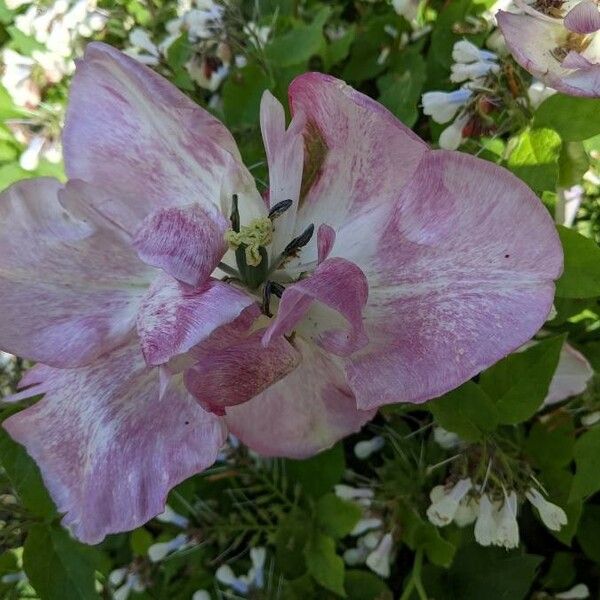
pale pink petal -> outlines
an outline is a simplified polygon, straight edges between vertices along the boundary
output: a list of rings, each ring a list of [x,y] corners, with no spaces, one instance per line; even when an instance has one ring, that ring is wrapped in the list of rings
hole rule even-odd
[[[562,348],[557,369],[551,381],[549,390],[544,402],[545,405],[551,405],[563,401],[570,397],[583,393],[594,374],[592,367],[584,356],[569,344],[565,343]]]
[[[153,213],[142,222],[133,239],[133,244],[142,260],[152,266],[161,268],[173,277],[192,286],[197,286],[205,282],[217,266],[227,249],[227,245],[224,235],[230,224],[213,206],[202,207],[199,203],[186,206],[166,208]]]
[[[496,16],[500,28],[505,38],[507,46],[515,59],[521,66],[550,87],[569,95],[591,97],[600,97],[600,47],[595,35],[590,45],[581,55],[591,66],[582,68],[574,63],[574,56],[568,54],[563,61],[555,50],[566,47],[569,32],[559,20],[547,20],[528,15],[510,13],[499,11]]]
[[[339,257],[326,260],[318,266],[312,275],[286,287],[279,304],[276,317],[266,330],[263,341],[266,346],[279,337],[292,332],[299,321],[306,316],[314,300],[339,313],[345,320],[345,328],[319,331],[316,341],[324,349],[340,356],[346,356],[365,346],[368,342],[363,323],[362,312],[366,304],[369,290],[367,280],[364,274],[355,264]]]
[[[294,203],[285,213],[277,218],[275,222],[273,243],[271,250],[274,257],[279,255],[292,238],[301,185],[303,164],[303,144],[302,129],[304,125],[304,116],[300,113],[295,115],[287,130],[285,125],[285,111],[280,102],[267,90],[263,93],[260,110],[260,117],[261,129],[267,158],[269,175],[269,204],[271,208],[281,201],[291,199]]]
[[[223,422],[204,411],[184,389],[180,377],[172,379],[161,398],[159,394],[159,371],[146,367],[136,342],[104,357],[88,367],[64,370],[50,369],[46,383],[49,390],[37,404],[7,419],[3,424],[11,436],[24,446],[40,467],[44,481],[60,513],[65,513],[63,523],[78,539],[91,544],[98,543],[108,534],[134,529],[163,511],[169,489],[212,464],[225,438]]]
[[[562,66],[565,68],[574,69],[585,69],[593,67],[593,63],[592,63],[579,53],[574,51],[570,51],[562,62]]]
[[[172,358],[187,351],[208,337],[218,328],[235,320],[241,312],[255,302],[249,295],[232,286],[213,279],[206,282],[199,288],[192,288],[181,284],[167,275],[162,275],[155,280],[141,304],[137,320],[137,328],[144,357],[149,365],[159,365],[167,362]]]
[[[300,359],[299,355],[285,338],[279,338],[266,348],[261,343],[262,331],[257,331],[249,336],[235,342],[230,346],[218,348],[209,341],[194,350],[195,365],[184,373],[186,387],[204,408],[221,415],[226,407],[244,403],[259,394],[295,369]]]
[[[85,210],[86,185],[81,182],[69,183],[65,190],[57,180],[43,178],[19,182],[0,195],[0,305],[2,316],[0,331],[0,347],[14,354],[60,367],[83,365],[120,344],[134,327],[137,308],[155,271],[144,265],[110,222]]]
[[[597,3],[592,0],[582,0],[568,12],[564,19],[565,27],[571,31],[582,34],[587,34],[592,33],[600,29],[600,12]]]
[[[357,397],[358,407],[367,408],[395,402],[423,402],[451,390],[514,350],[534,335],[546,320],[552,305],[555,280],[562,272],[562,250],[551,217],[537,197],[516,177],[493,164],[462,153],[436,151],[428,154],[408,185],[403,189],[396,212],[381,231],[377,252],[358,263],[369,279],[369,300],[363,316],[370,345],[347,359],[348,380]]]
[[[188,98],[174,86],[150,69],[115,49],[101,43],[89,43],[84,58],[78,62],[71,88],[63,139],[66,170],[69,176],[104,186],[113,193],[113,202],[102,205],[102,211],[132,233],[146,216],[162,208],[193,203],[214,204],[225,210],[233,192],[239,194],[242,211],[250,204],[254,212],[264,209],[251,176],[241,162],[233,137],[219,121]]]
[[[369,228],[368,223],[373,211],[391,212],[400,191],[418,165],[427,145],[380,104],[353,89],[342,81],[319,73],[307,73],[296,78],[288,89],[293,114],[302,113],[307,121],[304,129],[305,155],[301,195],[294,235],[299,235],[313,222],[316,227],[325,222],[337,233],[336,254],[353,260],[352,255],[339,249],[355,246],[357,250],[377,237],[377,232]],[[307,264],[317,262],[317,243],[312,243],[302,251],[296,270],[302,272]],[[293,262],[287,270],[294,270]]]
[[[321,224],[317,232],[318,262],[320,264],[327,259],[333,248],[336,236],[335,232],[328,224]]]
[[[317,347],[296,336],[293,343],[302,356],[302,362],[295,370],[248,402],[227,408],[225,420],[233,433],[253,450],[264,456],[284,456],[294,458],[305,458],[329,447],[345,436],[357,431],[375,415],[375,411],[357,411],[355,398],[345,381],[343,370],[335,364],[334,359]]]

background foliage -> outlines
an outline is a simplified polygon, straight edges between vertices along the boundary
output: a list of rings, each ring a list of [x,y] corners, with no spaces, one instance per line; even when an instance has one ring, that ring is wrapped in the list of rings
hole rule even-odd
[[[583,597],[583,583],[592,597],[598,597],[600,565],[600,387],[594,374],[584,393],[560,404],[543,405],[566,343],[582,352],[596,372],[600,367],[600,181],[597,170],[600,153],[600,101],[553,95],[540,102],[530,89],[531,77],[501,53],[500,69],[485,80],[486,92],[478,92],[465,109],[470,120],[461,131],[462,150],[505,166],[531,186],[557,218],[565,255],[565,271],[556,289],[555,313],[540,335],[538,344],[508,357],[453,392],[424,406],[388,406],[362,433],[307,461],[262,460],[231,440],[216,466],[178,486],[168,500],[176,515],[153,521],[132,533],[112,536],[97,547],[83,547],[64,531],[36,467],[21,448],[0,430],[0,548],[0,595],[5,598],[40,598],[44,600],[231,598],[299,600],[305,598],[480,600]],[[58,146],[73,58],[79,55],[88,39],[99,39],[135,54],[224,121],[236,136],[244,158],[260,183],[267,177],[257,120],[261,92],[268,87],[285,105],[287,85],[298,74],[312,69],[333,73],[374,98],[434,145],[445,127],[422,113],[422,93],[457,88],[450,80],[453,44],[466,38],[481,48],[494,40],[491,0],[423,1],[414,13],[395,11],[411,3],[355,0],[229,2],[218,19],[199,36],[191,25],[173,22],[194,7],[168,0],[100,0],[97,6],[84,2],[88,13],[67,38],[69,52],[57,73],[46,67],[49,41],[22,22],[27,14],[46,14],[60,3],[0,2],[0,42],[3,48],[4,87],[0,87],[0,189],[22,178],[42,175],[63,176]],[[432,488],[468,477],[497,498],[514,490],[519,499],[518,526],[521,544],[511,549],[478,546],[472,526],[454,522],[439,528],[427,515]],[[568,522],[558,532],[547,529],[524,497],[532,482],[567,513]],[[10,392],[24,366],[17,358],[1,354],[0,391]],[[580,210],[570,222],[558,216],[569,196],[576,193]],[[15,63],[34,96],[15,98]],[[3,408],[3,419],[19,408]]]

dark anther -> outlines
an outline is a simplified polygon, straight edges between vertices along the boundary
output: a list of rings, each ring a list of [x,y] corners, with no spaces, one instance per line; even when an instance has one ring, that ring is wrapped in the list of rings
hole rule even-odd
[[[283,256],[292,256],[298,250],[308,244],[312,237],[314,232],[314,224],[311,224],[306,228],[304,232],[297,237],[292,240],[285,248],[282,253]]]
[[[285,289],[283,285],[273,281],[267,281],[264,286],[263,292],[262,313],[271,318],[273,315],[270,310],[270,300],[272,295],[274,295],[281,299],[283,293]]]
[[[284,213],[292,206],[293,202],[290,198],[277,203],[271,209],[268,214],[268,218],[272,221],[279,217]]]
[[[232,209],[230,217],[231,225],[234,232],[240,232],[240,218],[238,206],[238,195],[233,193],[232,202]]]

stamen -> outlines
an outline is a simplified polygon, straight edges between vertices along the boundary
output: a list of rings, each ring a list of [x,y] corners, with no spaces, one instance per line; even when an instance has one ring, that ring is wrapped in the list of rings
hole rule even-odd
[[[238,204],[238,195],[233,193],[232,202],[232,211],[230,216],[230,220],[232,228],[234,232],[240,232],[240,218]]]
[[[272,221],[274,220],[283,214],[292,206],[293,202],[290,198],[277,203],[271,209],[268,214],[268,218]]]
[[[314,233],[314,224],[310,224],[304,231],[304,232],[292,240],[285,248],[282,253],[282,256],[288,257],[293,255],[301,248],[307,245],[311,239]]]
[[[281,299],[283,293],[285,289],[283,285],[273,281],[267,281],[264,286],[263,293],[262,312],[268,317],[274,316],[270,310],[270,303],[271,295],[274,295]]]

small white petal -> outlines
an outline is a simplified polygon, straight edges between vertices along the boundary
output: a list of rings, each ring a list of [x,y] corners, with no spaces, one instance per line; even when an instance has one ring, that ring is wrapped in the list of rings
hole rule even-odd
[[[479,514],[477,518],[474,530],[475,539],[481,546],[490,546],[495,538],[498,526],[496,519],[496,511],[487,494],[483,494],[480,499],[479,506]]]
[[[366,459],[374,453],[377,452],[383,448],[385,444],[385,439],[380,436],[376,436],[369,440],[364,440],[357,443],[354,448],[354,453],[356,457],[362,460]]]
[[[436,426],[433,430],[433,434],[434,440],[438,445],[445,449],[449,450],[454,448],[460,444],[460,438],[456,433],[448,431],[442,427]]]
[[[351,536],[359,536],[370,530],[382,527],[382,520],[378,518],[367,518],[359,520],[353,529],[350,533]]]
[[[335,493],[339,498],[347,500],[358,499],[370,499],[374,497],[374,490],[367,488],[354,488],[354,487],[342,484],[339,484],[334,486]]]
[[[454,44],[452,55],[453,61],[460,63],[469,63],[481,61],[493,61],[497,59],[497,57],[495,53],[481,49],[472,43],[466,40],[460,40]]]
[[[161,522],[173,524],[178,526],[184,529],[188,527],[189,523],[189,519],[181,515],[176,512],[167,504],[163,513],[157,515],[156,519]]]
[[[366,563],[369,568],[380,576],[385,578],[389,577],[390,573],[391,553],[392,553],[393,543],[392,535],[388,532],[382,539],[378,547],[367,556]]]
[[[566,600],[583,600],[590,597],[589,588],[584,584],[577,584],[571,589],[561,593],[556,594],[553,596],[557,599]]]
[[[517,519],[517,499],[515,491],[507,495],[505,491],[505,500],[497,518],[498,526],[495,539],[492,544],[503,547],[507,549],[517,548],[519,544],[519,533]]]
[[[356,566],[364,563],[369,552],[366,548],[362,547],[357,547],[346,550],[343,555],[344,562],[349,566]]]
[[[197,590],[192,596],[192,600],[211,600],[211,597],[209,593],[205,590]]]
[[[109,581],[111,585],[116,586],[120,585],[124,580],[126,576],[128,570],[125,566],[114,570],[109,574]]]
[[[526,493],[526,497],[534,507],[535,506],[542,521],[547,528],[553,531],[559,531],[568,521],[565,511],[560,507],[548,501],[541,495],[539,491],[531,487]]]

